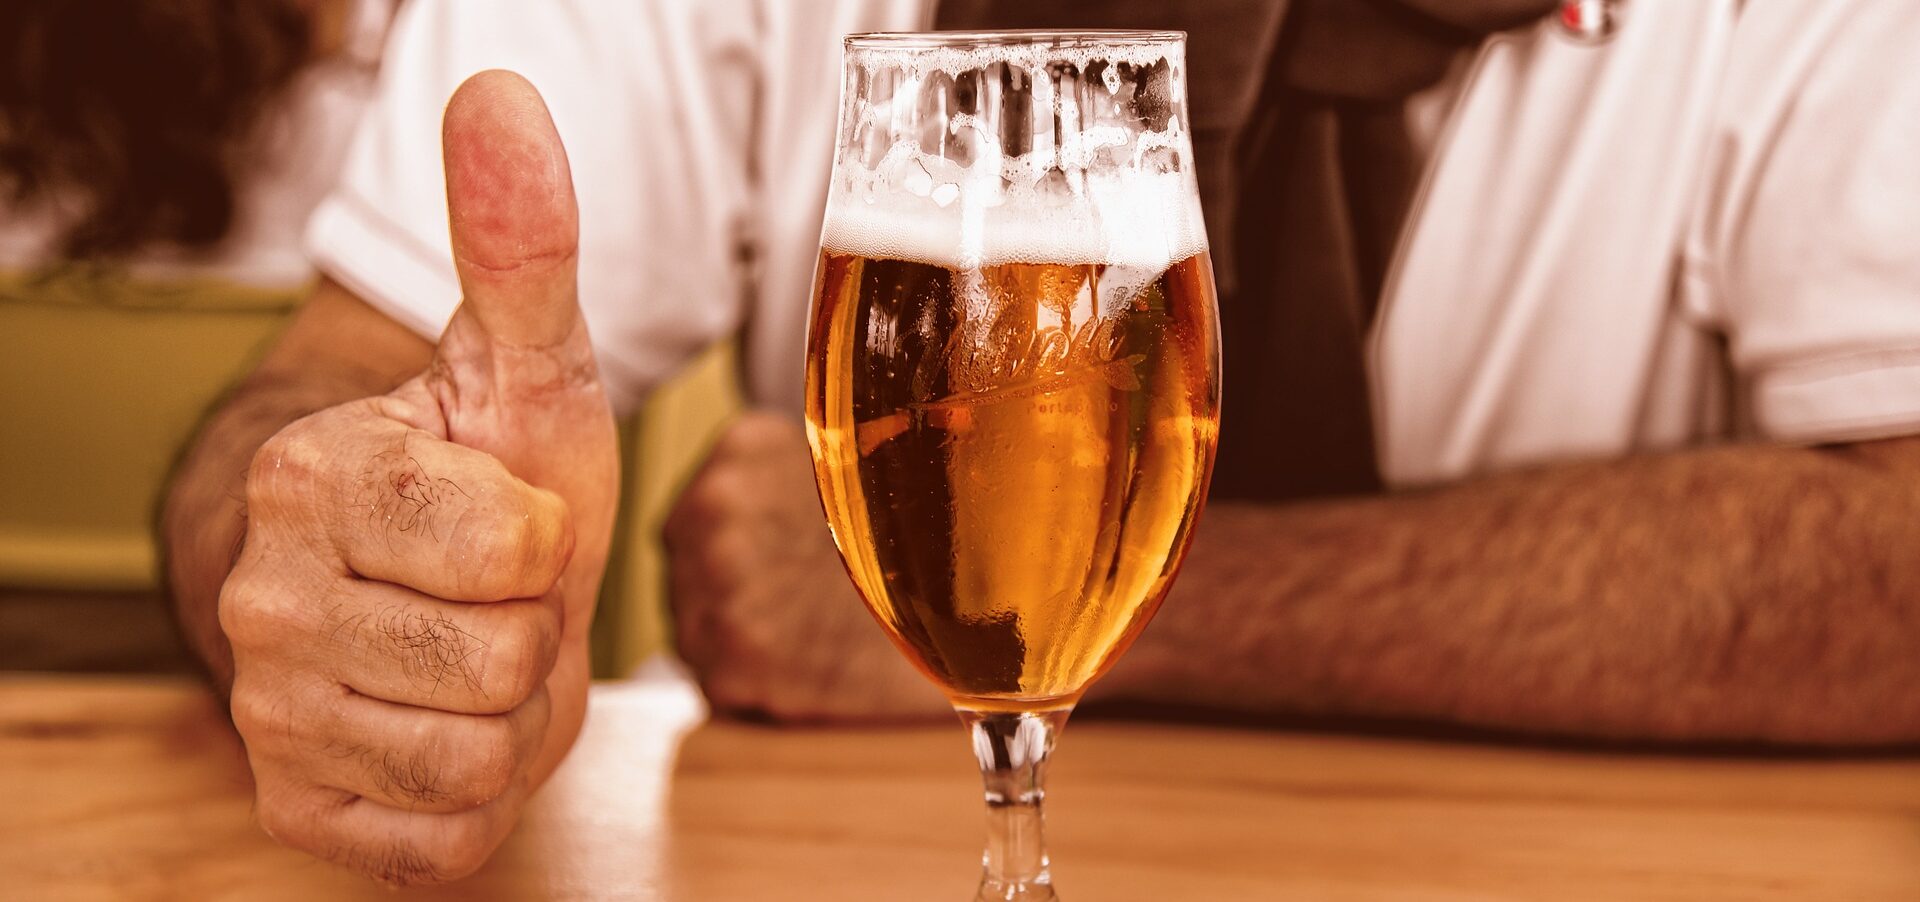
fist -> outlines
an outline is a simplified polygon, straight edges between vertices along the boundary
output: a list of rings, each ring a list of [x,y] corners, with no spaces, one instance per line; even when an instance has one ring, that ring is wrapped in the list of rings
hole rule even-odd
[[[800,424],[782,416],[749,412],[733,422],[679,500],[666,525],[677,648],[717,709],[790,721],[900,720],[952,716],[944,697],[892,645],[856,593],[832,541],[816,492],[808,446]]]
[[[259,448],[246,479],[247,531],[235,566],[221,590],[218,615],[233,652],[232,714],[254,773],[258,822],[278,840],[396,884],[453,879],[476,870],[510,831],[526,798],[563,758],[583,718],[588,680],[588,628],[611,533],[618,477],[615,429],[574,292],[577,215],[566,157],[538,94],[516,75],[491,71],[469,79],[447,106],[444,137],[452,244],[464,296],[426,371],[388,395],[351,402],[291,423]]]

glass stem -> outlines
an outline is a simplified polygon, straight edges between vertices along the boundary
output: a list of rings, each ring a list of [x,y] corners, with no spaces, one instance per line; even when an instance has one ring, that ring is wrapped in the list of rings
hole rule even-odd
[[[983,877],[975,900],[1052,900],[1058,898],[1051,884],[1043,833],[1043,808],[1046,768],[1055,740],[1071,708],[1026,712],[1001,712],[960,709],[958,713],[970,731],[973,747],[982,774],[988,811],[988,835],[983,860]]]

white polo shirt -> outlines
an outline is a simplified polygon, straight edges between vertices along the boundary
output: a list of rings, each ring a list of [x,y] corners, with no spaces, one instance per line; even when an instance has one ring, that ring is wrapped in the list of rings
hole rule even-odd
[[[1446,125],[1390,277],[1371,354],[1383,472],[1393,484],[1426,483],[1532,463],[1669,448],[1737,435],[1801,442],[1882,436],[1920,429],[1920,110],[1920,3],[1897,0],[1631,0],[1621,34],[1599,47],[1571,43],[1550,22],[1489,40]],[[520,70],[545,94],[571,158],[582,212],[581,293],[612,396],[626,408],[697,349],[748,324],[751,394],[762,403],[798,407],[804,316],[824,203],[839,85],[840,34],[924,27],[922,0],[662,0],[658,2],[413,0],[397,22],[374,107],[352,151],[343,183],[310,223],[308,247],[324,269],[421,334],[436,336],[459,300],[448,250],[438,123],[447,97],[468,74],[490,66]]]
[[[623,413],[697,351],[747,326],[753,396],[799,408],[805,315],[821,227],[839,99],[841,37],[849,32],[923,28],[923,0],[654,0],[409,0],[394,23],[376,99],[361,125],[341,183],[310,221],[306,244],[320,268],[402,323],[431,338],[441,332],[461,297],[450,256],[440,139],[442,111],[455,88],[475,71],[501,67],[522,73],[542,92],[569,156],[581,214],[579,290],[610,396]]]
[[[1550,23],[1488,41],[1444,132],[1391,273],[1376,328],[1372,361],[1382,469],[1390,484],[1420,484],[1555,460],[1677,447],[1727,437],[1814,443],[1920,432],[1920,64],[1920,3],[1900,0],[1630,0],[1619,36],[1597,48],[1569,41]]]

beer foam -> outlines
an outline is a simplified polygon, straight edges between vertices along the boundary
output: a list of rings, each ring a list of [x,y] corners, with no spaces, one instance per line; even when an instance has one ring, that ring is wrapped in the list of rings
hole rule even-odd
[[[929,186],[925,196],[912,191],[876,190],[869,193],[836,187],[830,199],[823,231],[823,245],[838,252],[876,258],[899,259],[958,269],[1009,263],[1105,264],[1157,269],[1207,250],[1207,239],[1191,177],[1183,173],[1128,174],[1088,179],[1086,194],[1060,203],[1000,197],[972,203],[967,188],[950,181]]]
[[[916,35],[852,35],[845,45],[846,62],[866,68],[887,67],[910,77],[922,77],[937,72],[952,74],[999,64],[1033,71],[1058,62],[1084,69],[1093,62],[1120,63],[1143,66],[1165,59],[1178,66],[1185,63],[1178,40],[1185,36],[1176,32],[1090,32],[1062,33],[1049,39],[1024,42],[943,45],[922,43]],[[930,40],[952,39],[951,33]]]
[[[965,269],[1009,263],[1109,264],[1157,271],[1208,249],[1193,172],[1190,136],[1183,128],[1184,58],[1177,38],[1132,43],[1091,34],[1078,41],[928,47],[909,40],[848,41],[849,72],[883,75],[884,88],[871,99],[851,85],[842,112],[842,157],[836,159],[823,232],[823,246],[838,252]],[[1021,156],[1001,155],[998,122],[955,113],[931,133],[898,104],[951,84],[950,76],[997,65],[1024,70],[1032,87],[1033,147]],[[1096,100],[1122,90],[1117,64],[1167,72],[1157,101],[1165,119],[1147,123]],[[1088,76],[1094,98],[1054,86],[1061,65]]]

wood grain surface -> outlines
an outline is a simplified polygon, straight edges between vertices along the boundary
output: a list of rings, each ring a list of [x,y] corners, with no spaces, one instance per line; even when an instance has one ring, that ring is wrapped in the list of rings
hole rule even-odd
[[[567,764],[530,807],[519,829],[481,873],[457,885],[394,892],[274,844],[253,826],[244,753],[212,702],[187,679],[0,676],[0,899],[307,900],[404,899],[965,900],[976,878],[981,821],[977,784],[959,726],[904,729],[781,729],[705,720],[698,698],[683,682],[658,680],[597,686],[587,731]],[[1920,900],[1920,758],[1815,759],[1676,756],[1088,720],[1070,725],[1054,763],[1049,824],[1057,883],[1068,900]]]

